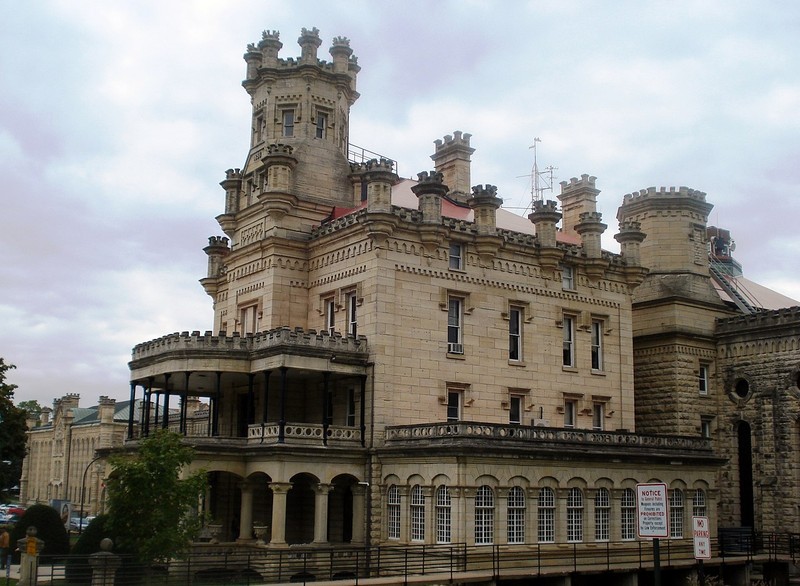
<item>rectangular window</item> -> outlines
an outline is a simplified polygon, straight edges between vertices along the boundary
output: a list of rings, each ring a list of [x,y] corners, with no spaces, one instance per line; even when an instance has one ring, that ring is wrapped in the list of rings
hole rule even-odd
[[[452,422],[459,421],[461,418],[461,402],[462,393],[459,391],[454,391],[450,390],[447,395],[447,421]]]
[[[397,486],[393,485],[389,487],[387,498],[387,517],[388,521],[387,526],[387,535],[388,539],[396,540],[400,540],[400,507],[401,503],[399,490]]]
[[[567,399],[564,403],[564,427],[570,428],[574,428],[576,424],[577,408],[577,404],[575,400]]]
[[[294,109],[287,109],[282,111],[282,137],[294,137]]]
[[[610,495],[608,490],[604,488],[597,489],[595,497],[595,541],[609,541],[610,537]]]
[[[699,395],[707,395],[709,386],[708,383],[708,371],[709,373],[708,365],[702,364],[699,366],[698,379]]]
[[[623,490],[621,502],[621,516],[620,520],[621,528],[621,538],[624,540],[634,540],[636,537],[636,497],[633,489],[627,488]]]
[[[347,320],[347,334],[356,337],[357,335],[357,296],[355,291],[351,291],[346,294]]]
[[[425,502],[421,487],[417,485],[412,488],[410,501],[411,515],[411,541],[416,542],[423,542],[425,539]]]
[[[520,544],[525,543],[525,497],[524,490],[520,487],[516,486],[509,489],[507,497],[507,542],[510,544]]]
[[[591,366],[592,370],[603,371],[603,366],[602,340],[603,338],[603,322],[599,320],[593,320],[591,326]]]
[[[335,325],[335,302],[333,297],[329,297],[323,301],[324,307],[324,324],[325,329],[327,329],[329,333],[333,334]]]
[[[567,521],[566,527],[567,537],[567,542],[573,543],[583,541],[583,493],[577,488],[571,488],[568,493],[566,505]]]
[[[449,247],[449,268],[456,270],[463,270],[463,245],[460,243],[451,243]]]
[[[462,328],[463,314],[463,299],[455,297],[448,297],[448,328],[447,333],[448,349],[448,353],[457,354],[463,354]]]
[[[575,290],[574,267],[569,265],[561,265],[562,277],[562,288],[565,290]]]
[[[604,426],[605,408],[604,403],[598,402],[594,402],[593,405],[593,417],[592,428],[595,430],[603,430]]]
[[[712,418],[710,417],[701,417],[701,437],[706,438],[711,438],[711,434]]]
[[[563,355],[562,364],[566,367],[575,367],[575,346],[574,342],[575,338],[575,317],[568,315],[563,315]]]
[[[328,116],[326,113],[322,113],[318,112],[316,118],[316,123],[315,134],[316,138],[320,139],[324,139],[326,136]]]
[[[257,330],[257,305],[251,305],[240,309],[240,316],[241,334],[243,335],[255,333]]]
[[[538,519],[537,526],[537,538],[539,543],[553,543],[555,540],[555,496],[554,492],[551,488],[545,487],[540,489],[538,497],[537,506]]]
[[[518,361],[522,361],[522,335],[523,307],[509,307],[509,360]]]
[[[346,425],[351,427],[355,426],[356,422],[356,392],[354,387],[350,387],[347,391],[347,404]]]
[[[438,488],[436,492],[436,543],[451,543],[451,498],[448,487],[443,485]]]
[[[669,491],[669,522],[670,538],[678,539],[683,537],[684,494],[680,489],[674,489]]]
[[[509,399],[509,424],[521,424],[522,420],[523,401],[523,397],[519,395],[511,395]]]
[[[255,123],[254,135],[255,139],[255,144],[262,142],[263,138],[264,120],[264,116],[258,116]]]

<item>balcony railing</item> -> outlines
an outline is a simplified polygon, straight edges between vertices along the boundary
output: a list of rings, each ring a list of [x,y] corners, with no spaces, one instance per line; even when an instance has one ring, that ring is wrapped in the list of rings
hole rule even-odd
[[[325,428],[319,424],[295,423],[286,423],[284,429],[284,441],[293,445],[321,445],[325,436]],[[276,423],[269,423],[265,424],[253,424],[248,427],[248,444],[278,444],[280,439],[280,426]],[[333,445],[359,446],[361,441],[361,433],[358,428],[341,426],[327,426],[327,444]]]

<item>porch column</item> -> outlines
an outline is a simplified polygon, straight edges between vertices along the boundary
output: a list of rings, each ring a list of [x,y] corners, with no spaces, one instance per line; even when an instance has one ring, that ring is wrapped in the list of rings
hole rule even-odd
[[[276,482],[271,482],[269,486],[273,494],[273,503],[271,525],[271,538],[270,545],[277,547],[287,547],[285,537],[286,515],[287,492],[292,488],[292,483]]]
[[[315,486],[315,512],[314,535],[313,543],[318,544],[323,544],[328,542],[327,528],[328,514],[328,497],[333,485],[329,484],[320,483]]]
[[[162,429],[168,429],[169,423],[169,381],[171,377],[171,373],[165,373],[164,394],[162,425]]]
[[[287,377],[288,367],[283,366],[280,367],[281,377],[280,406],[279,431],[278,438],[278,443],[282,444],[285,443],[285,426],[286,422],[285,417],[285,405],[287,386]]]
[[[189,381],[191,373],[190,371],[185,371],[185,385],[184,392],[181,397],[180,421],[179,426],[179,433],[185,436],[187,435],[187,402],[189,385]]]
[[[135,404],[135,390],[137,385],[136,382],[130,382],[130,394],[129,411],[128,418],[127,439],[133,439],[134,410]]]
[[[240,522],[240,531],[237,541],[248,541],[252,539],[253,485],[244,480],[239,486],[241,493]]]
[[[153,377],[149,377],[147,383],[144,394],[142,421],[142,436],[146,436],[149,434],[150,418],[152,395]]]
[[[366,493],[369,485],[359,483],[351,487],[351,491],[353,496],[352,519],[352,532],[351,543],[358,544],[364,544],[366,519],[365,517],[366,503]]]

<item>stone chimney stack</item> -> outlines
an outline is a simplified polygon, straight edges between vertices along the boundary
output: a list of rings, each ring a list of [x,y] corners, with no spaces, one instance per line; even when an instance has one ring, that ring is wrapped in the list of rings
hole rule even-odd
[[[229,240],[227,237],[213,236],[209,238],[209,245],[203,249],[208,256],[208,278],[214,278],[219,276],[225,256],[231,251],[228,245]]]
[[[334,72],[339,73],[347,73],[348,71],[349,60],[353,52],[348,38],[340,36],[334,38],[329,52],[332,56],[334,68]]]
[[[98,418],[101,424],[109,424],[113,423],[116,401],[106,396],[100,396],[98,404]]]
[[[50,423],[50,418],[52,413],[52,409],[48,407],[44,407],[40,414],[40,421],[41,425],[46,425]]]
[[[596,212],[596,205],[597,197],[600,192],[595,186],[596,177],[583,174],[580,179],[572,178],[569,182],[561,181],[561,194],[557,197],[560,201],[563,215],[562,231],[567,234],[579,235],[575,227],[582,222],[581,214]]]
[[[480,185],[472,187],[472,195],[467,202],[474,213],[474,221],[479,235],[493,235],[496,231],[496,210],[501,207],[503,200],[497,196],[497,186],[487,184],[486,186]]]
[[[396,183],[398,178],[393,169],[393,161],[386,159],[372,159],[367,164],[367,169],[363,176],[363,180],[367,183],[367,210],[370,212],[383,212],[387,213],[391,211],[391,191],[392,185]]]
[[[598,212],[584,212],[579,215],[580,222],[575,226],[575,230],[581,237],[584,250],[587,258],[594,259],[601,258],[602,254],[601,243],[601,236],[607,228],[606,224],[602,223],[602,214]]]
[[[298,43],[301,48],[301,55],[300,60],[301,64],[308,64],[317,65],[317,51],[322,42],[319,36],[319,30],[315,27],[310,30],[303,28],[301,30],[301,35],[298,39]]]
[[[242,176],[241,169],[228,169],[226,172],[226,179],[219,183],[225,191],[225,214],[236,214],[239,210],[239,195],[241,191],[242,183]]]
[[[637,266],[641,266],[640,247],[646,236],[641,230],[641,223],[629,219],[621,222],[619,233],[614,236],[615,240],[619,243],[621,248],[620,252],[627,265]]]
[[[470,141],[471,135],[460,131],[455,131],[453,136],[448,135],[442,140],[434,140],[435,152],[431,157],[434,162],[436,172],[442,173],[444,183],[450,187],[449,197],[460,203],[465,203],[469,197],[471,184],[470,173],[471,156],[476,149],[470,147]]]
[[[443,174],[432,170],[431,172],[422,172],[418,174],[418,184],[411,187],[412,192],[418,197],[418,209],[423,213],[423,223],[437,225],[441,223],[442,215],[442,198],[448,193],[448,186],[443,183]]]

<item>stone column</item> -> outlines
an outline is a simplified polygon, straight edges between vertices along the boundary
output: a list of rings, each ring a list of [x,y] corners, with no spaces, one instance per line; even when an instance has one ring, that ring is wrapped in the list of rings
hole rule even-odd
[[[451,543],[461,543],[465,542],[465,530],[464,526],[465,522],[463,497],[463,489],[459,487],[448,487],[451,499]]]
[[[327,530],[328,512],[328,496],[333,487],[330,484],[320,483],[314,488],[315,494],[315,507],[314,536],[313,543],[318,544],[324,544],[328,542]]]
[[[460,511],[462,515],[460,526],[462,529],[462,533],[460,541],[467,543],[467,545],[475,545],[475,505],[476,487],[463,487]]]
[[[272,527],[270,545],[276,547],[286,547],[285,533],[287,494],[292,487],[291,483],[273,482],[268,485],[273,492]]]
[[[408,543],[410,540],[410,533],[409,496],[409,486],[398,486],[398,490],[400,498],[400,543]]]
[[[252,539],[252,521],[253,499],[253,486],[245,481],[239,485],[241,492],[240,525],[239,536],[237,541],[248,541]]]
[[[429,544],[436,544],[435,511],[435,500],[433,487],[429,486],[422,486],[421,488],[424,504],[425,502],[424,515],[424,526],[425,530],[424,535],[424,543]]]
[[[121,564],[121,560],[119,556],[112,553],[113,544],[112,540],[108,538],[103,538],[100,543],[101,551],[90,555],[89,558],[89,564],[92,568],[92,586],[114,586],[115,582],[115,575],[117,570]]]
[[[365,544],[365,527],[366,493],[368,485],[359,483],[351,487],[351,491],[353,496],[352,519],[352,532],[351,543],[361,544]]]
[[[496,516],[494,526],[495,527],[493,544],[508,544],[508,498],[509,488],[498,488],[495,490],[496,498],[496,508],[495,506]]]

